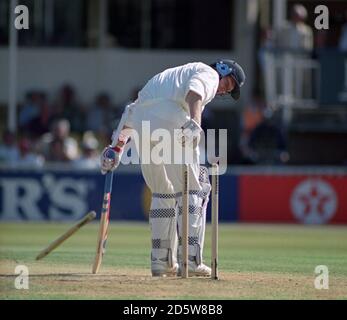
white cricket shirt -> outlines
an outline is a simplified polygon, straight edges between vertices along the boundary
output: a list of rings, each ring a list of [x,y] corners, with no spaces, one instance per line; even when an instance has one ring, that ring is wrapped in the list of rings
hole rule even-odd
[[[219,83],[219,77],[217,72],[209,66],[203,63],[195,62],[168,69],[156,75],[151,79],[147,83],[139,93],[138,102],[142,103],[157,99],[172,100],[181,105],[184,109],[188,111],[188,106],[184,99],[190,90],[195,92],[202,97],[202,109],[215,97]]]

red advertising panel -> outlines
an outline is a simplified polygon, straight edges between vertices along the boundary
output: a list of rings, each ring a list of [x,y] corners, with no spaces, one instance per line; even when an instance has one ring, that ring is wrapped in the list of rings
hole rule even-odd
[[[240,221],[257,222],[292,222],[310,224],[339,223],[347,223],[347,175],[342,176],[292,175],[241,175],[239,178],[239,189]]]

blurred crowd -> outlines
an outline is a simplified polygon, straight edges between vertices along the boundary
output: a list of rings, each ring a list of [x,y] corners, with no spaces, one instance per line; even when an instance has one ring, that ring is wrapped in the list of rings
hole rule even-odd
[[[301,4],[296,4],[291,7],[288,20],[283,23],[281,27],[276,30],[270,29],[263,29],[260,38],[260,45],[261,49],[285,49],[293,52],[298,51],[304,52],[305,51],[315,55],[320,49],[335,48],[346,53],[347,49],[347,11],[339,13],[339,16],[332,16],[329,21],[335,25],[330,28],[339,29],[339,31],[332,33],[330,29],[323,29],[317,30],[313,29],[314,21],[309,21],[309,16],[307,8]]]
[[[5,130],[0,141],[0,165],[16,168],[39,168],[49,165],[65,165],[83,169],[98,169],[100,150],[109,143],[112,132],[117,125],[122,113],[122,106],[117,106],[112,103],[110,96],[106,93],[100,93],[89,106],[83,105],[78,99],[75,89],[70,85],[64,85],[59,91],[56,99],[50,102],[45,93],[34,91],[27,93],[25,100],[20,106],[18,112],[18,134]],[[244,164],[279,164],[288,162],[285,139],[279,124],[275,120],[263,97],[259,92],[255,92],[252,99],[243,107],[240,117],[240,130],[241,134],[239,148],[241,156],[240,162]],[[215,123],[213,110],[206,109],[203,122],[206,128],[213,128]],[[133,99],[139,89],[135,89]]]
[[[19,108],[18,119],[18,136],[5,130],[0,143],[0,164],[18,167],[24,166],[41,167],[48,163],[64,163],[82,168],[99,168],[99,150],[109,142],[112,131],[116,126],[124,106],[115,106],[109,94],[101,93],[96,96],[94,102],[86,105],[79,101],[77,93],[71,85],[66,84],[59,91],[56,98],[50,101],[46,93],[38,91],[28,92],[24,101]],[[265,103],[264,92],[265,53],[269,50],[294,54],[296,59],[315,56],[320,49],[328,48],[333,46],[342,51],[347,51],[347,11],[344,15],[344,23],[341,28],[338,39],[328,38],[326,30],[313,30],[308,20],[308,12],[304,5],[296,4],[291,7],[289,18],[278,30],[267,29],[262,31],[260,39],[258,55],[259,76],[250,100],[246,102],[240,113],[240,135],[238,148],[239,154],[238,160],[242,164],[285,164],[289,162],[290,156],[287,150],[286,132],[281,119],[276,118],[272,109]],[[204,129],[208,128],[210,123],[215,124],[213,112],[207,108],[204,114]],[[138,91],[136,87],[130,100],[133,100]]]
[[[41,167],[46,164],[63,163],[85,169],[99,168],[99,149],[109,142],[112,131],[115,127],[123,110],[113,104],[110,97],[107,93],[99,93],[91,105],[84,105],[78,99],[75,89],[70,85],[66,84],[60,90],[55,100],[50,102],[45,93],[37,91],[28,92],[24,102],[20,105],[18,115],[18,135],[5,129],[0,144],[0,164],[13,167]]]
[[[276,29],[264,29],[261,33],[258,51],[258,61],[259,71],[256,85],[251,98],[243,107],[240,117],[240,137],[239,141],[240,161],[243,164],[285,164],[289,162],[290,158],[287,139],[286,126],[281,117],[276,117],[273,108],[266,104],[264,97],[265,93],[265,87],[270,85],[266,81],[265,73],[270,68],[266,63],[265,57],[267,52],[273,52],[278,62],[282,58],[283,66],[286,57],[291,56],[296,63],[301,60],[303,64],[310,59],[315,59],[318,57],[320,50],[330,49],[339,50],[343,52],[347,52],[347,12],[341,12],[339,18],[335,17],[331,17],[331,21],[335,21],[339,20],[340,30],[337,37],[328,36],[328,30],[315,30],[311,27],[315,24],[310,19],[307,8],[301,4],[295,4],[290,8],[288,19],[281,26]],[[302,86],[306,94],[311,86],[310,82],[313,74],[307,74],[310,72],[303,69],[302,71],[303,79]],[[283,73],[278,76],[279,83],[275,83],[276,90],[283,85]],[[298,68],[295,73],[299,73]]]

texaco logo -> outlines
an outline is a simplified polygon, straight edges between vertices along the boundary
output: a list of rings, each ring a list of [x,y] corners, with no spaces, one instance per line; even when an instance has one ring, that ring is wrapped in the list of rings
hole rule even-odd
[[[306,224],[322,224],[330,220],[334,215],[336,211],[338,202],[336,194],[332,186],[328,183],[320,179],[307,179],[300,183],[293,191],[290,201],[292,211],[297,219]]]

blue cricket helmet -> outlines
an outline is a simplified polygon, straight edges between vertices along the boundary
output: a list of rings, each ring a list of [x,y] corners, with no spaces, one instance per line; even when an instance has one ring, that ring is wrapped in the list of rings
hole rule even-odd
[[[240,96],[240,89],[243,85],[246,79],[246,77],[244,72],[242,68],[239,64],[232,60],[225,59],[221,59],[217,61],[210,65],[212,68],[216,70],[220,77],[220,79],[227,76],[231,76],[235,81],[236,85],[234,89],[230,92],[230,95],[234,98],[232,99],[238,100]]]

